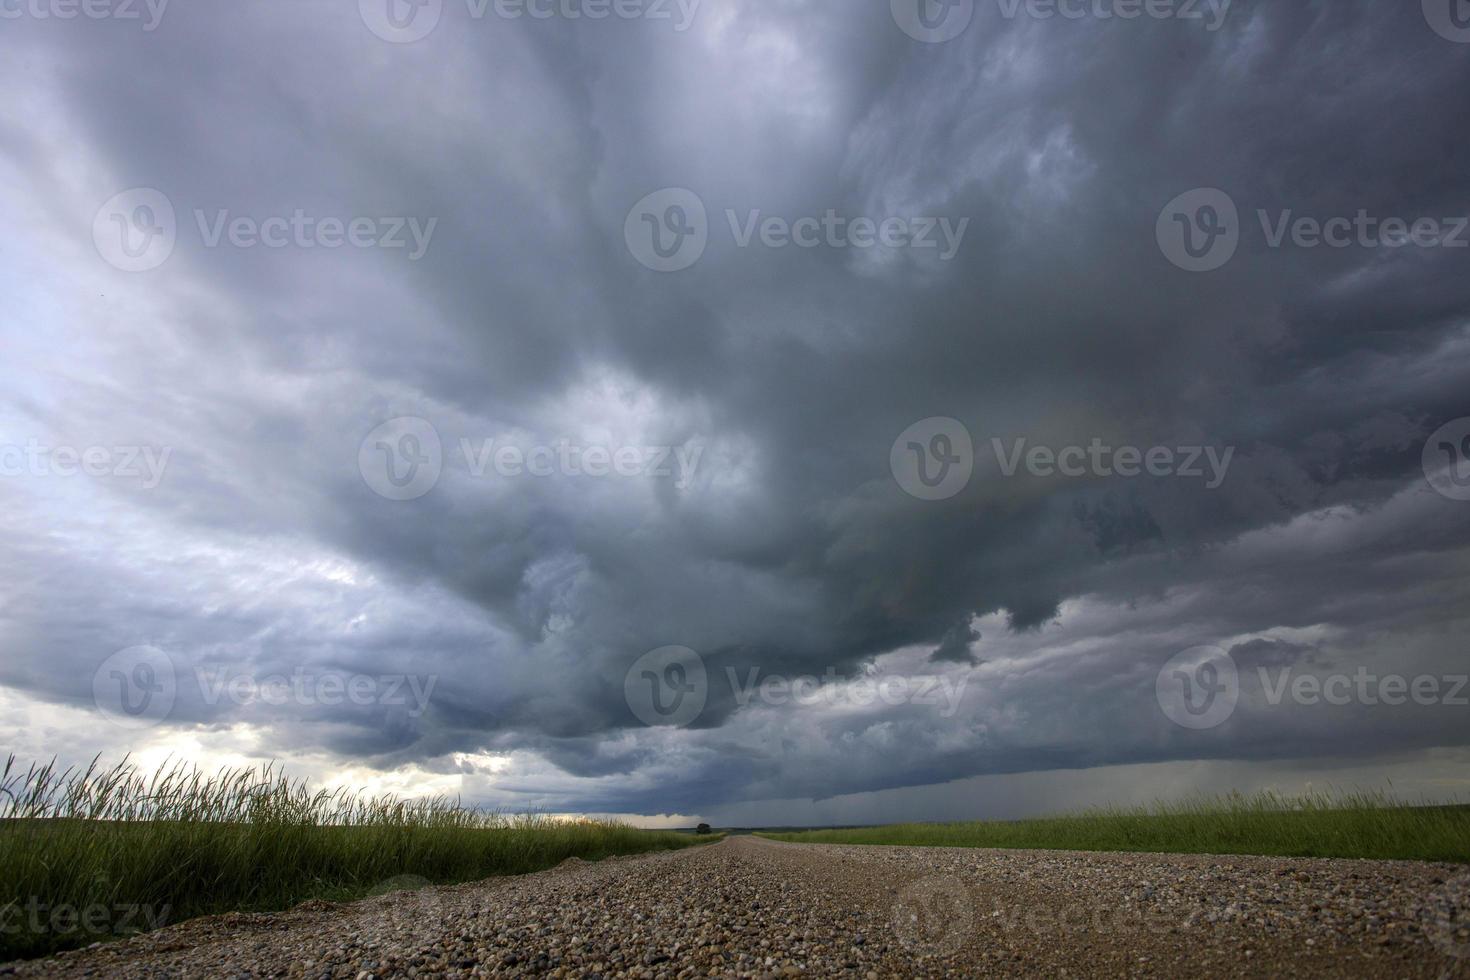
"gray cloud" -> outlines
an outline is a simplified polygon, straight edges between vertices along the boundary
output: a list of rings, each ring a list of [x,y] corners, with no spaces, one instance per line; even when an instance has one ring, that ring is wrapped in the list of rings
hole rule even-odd
[[[375,38],[349,3],[170,8],[151,33],[120,23],[22,19],[7,26],[0,138],[7,149],[7,380],[0,406],[5,444],[168,447],[161,482],[28,473],[4,478],[0,681],[35,703],[92,707],[92,671],[114,650],[150,643],[192,670],[395,672],[438,679],[422,717],[358,706],[209,704],[185,690],[162,731],[252,731],[251,753],[311,752],[376,768],[460,774],[480,800],[602,812],[700,812],[749,800],[838,797],[1003,773],[1206,759],[1364,758],[1466,744],[1465,710],[1281,710],[1261,702],[1256,666],[1367,664],[1441,674],[1464,670],[1468,505],[1435,494],[1420,468],[1424,439],[1468,408],[1467,252],[1447,247],[1272,247],[1256,215],[1446,217],[1467,212],[1467,61],[1416,9],[1361,2],[1234,5],[1220,31],[1181,21],[1026,20],[982,2],[968,31],[941,46],[911,41],[883,10],[707,0],[684,33],[658,21],[476,21],[452,1],[434,34],[403,46]],[[726,670],[850,680],[902,670],[968,680],[960,711],[944,718],[931,706],[741,706]],[[1234,448],[1222,486],[1180,477],[1004,474],[990,443]],[[969,219],[959,250],[738,247],[727,216],[822,217]],[[427,249],[209,247],[198,218],[292,216],[438,219]],[[691,477],[476,474],[469,444],[698,448]],[[1155,705],[1154,677],[1171,655],[1198,643],[1230,648],[1242,667],[1242,706],[1220,729],[1194,734],[1171,725]],[[178,243],[162,267],[129,275],[101,261],[89,232],[101,202],[135,185],[160,189],[177,209]],[[698,650],[711,672],[707,706],[689,729],[644,729],[624,699],[624,673],[645,651],[674,644]],[[664,186],[693,189],[707,209],[710,241],[698,263],[676,274],[645,270],[623,242],[632,203]],[[931,416],[959,419],[975,438],[974,477],[949,500],[916,500],[889,474],[889,448],[905,428]],[[1161,208],[1192,187],[1220,187],[1240,208],[1236,256],[1209,274],[1177,269],[1154,239]],[[421,498],[386,501],[358,470],[359,445],[377,425],[401,415],[427,419],[443,443],[443,475]],[[103,734],[66,750],[109,749]]]

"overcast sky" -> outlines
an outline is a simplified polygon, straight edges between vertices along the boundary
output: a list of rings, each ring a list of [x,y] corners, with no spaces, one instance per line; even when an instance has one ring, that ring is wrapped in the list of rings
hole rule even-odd
[[[858,4],[828,0],[312,0],[247,3],[0,0],[0,351],[0,747],[24,758],[185,758],[207,766],[274,759],[311,778],[406,793],[447,792],[484,806],[766,824],[998,816],[1207,790],[1364,784],[1446,798],[1470,788],[1470,29],[1462,2],[1066,2],[897,0]]]

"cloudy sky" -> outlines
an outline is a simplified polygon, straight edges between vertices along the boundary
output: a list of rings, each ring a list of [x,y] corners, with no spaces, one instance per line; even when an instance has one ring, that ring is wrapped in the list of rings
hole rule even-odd
[[[766,824],[997,816],[1230,788],[1372,785],[1419,796],[1470,796],[1470,107],[1470,23],[1462,0],[1289,2],[938,0],[311,0],[230,4],[153,0],[2,0],[0,129],[0,747],[23,758],[183,758],[207,766],[277,759],[302,776],[397,792],[447,792],[484,806]]]

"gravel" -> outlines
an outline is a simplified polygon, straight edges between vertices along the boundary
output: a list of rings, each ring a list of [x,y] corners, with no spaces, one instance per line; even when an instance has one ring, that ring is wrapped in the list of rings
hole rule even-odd
[[[705,847],[591,863],[572,860],[551,871],[457,886],[398,891],[346,905],[312,901],[283,914],[232,914],[197,919],[136,938],[0,969],[15,977],[237,977],[349,978],[515,976],[638,978],[845,976],[862,978],[936,976],[1323,976],[1470,978],[1470,876],[1459,866],[1404,862],[783,844],[739,836]],[[397,878],[385,888],[416,883]]]

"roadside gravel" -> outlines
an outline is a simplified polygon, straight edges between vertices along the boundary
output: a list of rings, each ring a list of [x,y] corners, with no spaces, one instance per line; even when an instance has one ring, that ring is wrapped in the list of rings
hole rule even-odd
[[[230,977],[355,978],[519,976],[642,978],[844,976],[864,978],[930,976],[1323,976],[1470,978],[1470,875],[1458,866],[1401,862],[781,844],[742,836],[703,848],[588,863],[573,860],[552,871],[452,887],[399,891],[348,905],[313,902],[279,915],[237,914],[202,918],[121,942],[0,969],[9,977]]]

